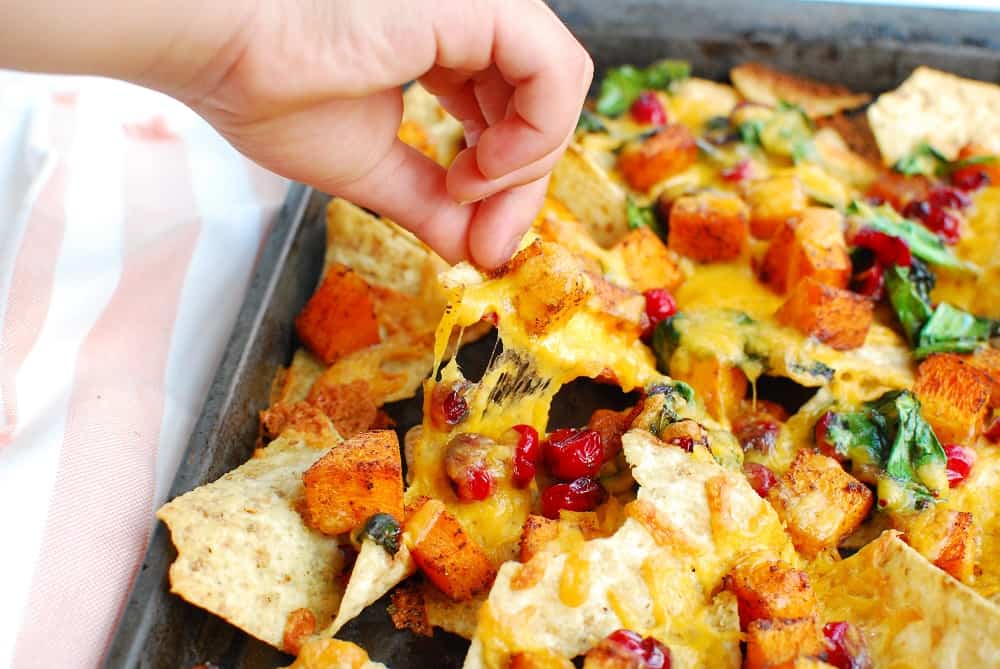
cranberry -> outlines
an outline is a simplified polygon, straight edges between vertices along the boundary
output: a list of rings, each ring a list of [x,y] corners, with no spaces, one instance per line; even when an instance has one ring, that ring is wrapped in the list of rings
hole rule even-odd
[[[561,480],[569,481],[583,477],[591,477],[597,474],[603,462],[603,446],[600,434],[593,430],[580,430],[570,428],[555,430],[542,445],[542,454],[552,475]]]
[[[943,447],[947,458],[947,476],[949,483],[949,487],[954,488],[961,484],[969,475],[976,459],[976,454],[972,449],[956,444],[950,444]]]
[[[492,494],[494,487],[494,481],[492,475],[485,467],[478,467],[469,469],[464,480],[457,484],[456,488],[456,494],[458,498],[464,501],[481,501],[486,499]]]
[[[430,404],[431,420],[434,425],[440,429],[445,429],[461,422],[468,416],[469,409],[465,394],[470,386],[468,382],[461,381],[453,384],[437,384],[432,392]]]
[[[771,469],[764,465],[758,463],[748,462],[743,464],[743,472],[751,486],[755,490],[759,496],[766,498],[770,489],[777,483],[777,477]]]
[[[676,301],[668,290],[664,289],[651,289],[644,292],[645,302],[645,312],[649,321],[644,330],[643,335],[646,337],[651,336],[653,331],[657,324],[676,314],[677,308]]]
[[[863,637],[858,629],[849,623],[842,621],[827,623],[823,629],[827,649],[826,662],[840,669],[870,669],[872,665]]]
[[[669,648],[656,639],[648,636],[644,638],[637,633],[630,630],[621,629],[609,634],[604,643],[616,646],[622,651],[638,660],[642,669],[669,669],[671,665],[671,656]]]
[[[780,429],[779,425],[772,421],[764,419],[753,419],[753,420],[738,422],[734,427],[734,433],[745,452],[752,450],[764,454],[773,452]]]
[[[643,91],[631,106],[630,112],[634,120],[639,123],[655,125],[663,125],[667,123],[667,116],[666,111],[656,94],[651,91]]]
[[[843,460],[843,456],[838,452],[835,444],[828,434],[829,430],[836,418],[836,414],[828,410],[817,422],[814,429],[814,436],[816,445],[819,451],[825,455],[839,460]]]
[[[856,246],[870,249],[875,255],[879,263],[887,266],[894,265],[909,267],[912,261],[912,254],[906,242],[897,237],[868,228],[862,228],[855,233],[851,239],[851,243]]]
[[[720,175],[724,181],[737,182],[743,181],[749,178],[752,170],[752,164],[749,159],[742,159],[736,164],[721,170]]]
[[[493,493],[495,486],[494,473],[491,466],[493,462],[491,453],[496,443],[485,436],[473,433],[462,433],[451,439],[445,451],[444,462],[446,473],[458,498],[464,501],[480,501],[486,499]]]
[[[537,462],[541,451],[538,432],[532,426],[523,424],[512,427],[519,436],[513,459],[513,480],[516,486],[523,487],[529,484],[534,479]]]
[[[941,207],[932,205],[927,199],[910,202],[903,210],[903,215],[908,218],[920,220],[927,228],[942,238],[946,243],[953,244],[959,240],[960,224],[959,219],[953,214]]]
[[[591,511],[607,499],[607,493],[598,481],[586,477],[577,479],[569,483],[561,483],[552,485],[543,491],[541,497],[541,505],[543,516],[552,519],[558,519],[560,510],[581,511]]]
[[[990,183],[989,175],[981,165],[968,165],[952,172],[951,177],[951,182],[955,187],[965,191],[975,191]]]
[[[932,206],[947,208],[962,209],[969,207],[972,203],[972,199],[964,192],[956,188],[945,186],[940,186],[933,189],[928,196],[928,200]]]
[[[1000,443],[1000,416],[995,416],[984,431],[984,437],[992,443]]]
[[[851,280],[850,289],[857,294],[869,297],[876,301],[880,301],[884,294],[884,270],[882,265],[878,264],[874,264],[869,268],[854,275]]]

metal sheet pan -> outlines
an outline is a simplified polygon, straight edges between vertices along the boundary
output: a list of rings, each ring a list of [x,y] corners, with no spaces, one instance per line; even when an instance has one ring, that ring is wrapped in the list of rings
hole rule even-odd
[[[917,65],[926,64],[984,80],[1000,82],[1000,38],[995,30],[1000,13],[896,8],[773,0],[751,3],[736,1],[551,0],[550,4],[564,18],[592,54],[599,69],[623,62],[643,63],[665,55],[689,59],[698,75],[723,80],[730,66],[752,58],[797,72],[844,83],[860,90],[881,91],[897,85]],[[288,362],[294,347],[292,321],[311,293],[323,262],[325,196],[294,184],[259,262],[229,344],[173,484],[171,497],[215,479],[248,459],[256,438],[258,411],[266,406],[270,384],[277,367]],[[213,616],[168,593],[167,570],[175,555],[165,526],[158,524],[107,656],[105,666],[182,669],[208,661],[220,667],[275,667],[291,660]],[[439,632],[432,640],[393,630],[382,602],[371,607],[340,634],[363,645],[373,657],[395,669],[460,666],[467,645],[464,640]],[[562,394],[553,422],[567,424],[585,419],[596,402],[622,402],[615,392],[571,387]],[[419,419],[419,398],[388,407],[403,431]],[[486,340],[461,354],[468,365],[482,364],[493,344]]]

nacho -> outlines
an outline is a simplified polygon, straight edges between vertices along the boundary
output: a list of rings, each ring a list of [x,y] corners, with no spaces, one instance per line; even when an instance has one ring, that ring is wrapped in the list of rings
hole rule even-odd
[[[780,71],[760,63],[748,62],[730,69],[730,77],[734,85],[743,97],[752,102],[770,106],[777,106],[780,101],[798,105],[812,118],[827,116],[859,107],[867,103],[872,97],[866,93],[856,93],[841,85],[826,83]]]

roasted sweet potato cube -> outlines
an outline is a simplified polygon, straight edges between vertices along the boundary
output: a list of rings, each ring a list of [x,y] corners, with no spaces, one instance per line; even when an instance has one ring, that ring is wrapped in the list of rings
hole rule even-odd
[[[391,596],[391,602],[388,608],[389,615],[395,628],[399,630],[407,629],[415,634],[428,637],[433,636],[433,628],[429,620],[426,605],[420,584],[411,580],[396,587]]]
[[[991,389],[989,404],[991,408],[995,408],[1000,407],[1000,349],[989,346],[980,349],[967,359],[970,364],[977,369],[986,374],[990,381]]]
[[[887,170],[870,185],[866,193],[869,198],[888,203],[896,209],[901,211],[911,201],[924,199],[929,195],[932,185],[927,177],[920,175],[907,176],[891,170]]]
[[[335,447],[311,466],[303,475],[304,493],[300,506],[300,513],[306,525],[329,535],[336,535],[356,529],[375,513],[389,513],[397,519],[403,518],[403,484],[400,451],[395,431],[383,430],[362,433]]]
[[[763,619],[754,621],[748,625],[746,636],[746,652],[743,667],[747,669],[766,669],[787,662],[791,662],[800,657],[817,656],[825,650],[825,644],[815,617],[805,617],[793,619]]]
[[[368,285],[356,272],[342,265],[333,264],[329,269],[322,283],[309,300],[295,321],[297,335],[306,347],[326,364],[332,364],[338,357],[380,342],[380,336],[375,312]]]
[[[466,600],[489,586],[495,577],[495,568],[480,546],[465,531],[457,519],[448,511],[440,500],[428,499],[405,521],[404,530],[409,548],[416,563],[431,583],[453,600],[459,601]]]
[[[676,356],[671,361],[670,372],[671,376],[692,386],[697,396],[703,403],[709,414],[718,420],[732,420],[739,414],[741,402],[745,396],[748,388],[747,376],[738,368],[725,363],[713,357]]]
[[[759,267],[760,279],[777,292],[782,293],[792,288],[804,278],[811,277],[824,284],[840,288],[847,287],[851,272],[851,264],[841,224],[842,216],[834,209],[819,207],[808,207],[797,222],[786,222],[775,234]]]
[[[800,180],[794,175],[784,175],[766,179],[749,182],[746,188],[745,197],[750,209],[750,233],[758,239],[770,239],[786,224],[793,223],[803,214],[808,204],[808,199]]]
[[[748,212],[746,204],[735,194],[708,191],[681,197],[674,201],[670,209],[668,242],[670,249],[700,262],[726,261],[736,259],[743,253],[748,237]]]
[[[628,431],[635,416],[641,411],[641,407],[635,407],[619,411],[615,411],[607,409],[599,409],[592,414],[587,424],[588,429],[595,430],[601,435],[605,461],[611,460],[622,448],[622,436]]]
[[[558,245],[537,240],[523,249],[512,259],[492,273],[492,277],[515,276],[519,286],[531,286],[532,290],[519,290],[514,293],[514,305],[529,334],[540,335],[567,320],[593,295],[593,285],[584,275],[581,261]]]
[[[648,226],[632,230],[611,249],[618,252],[624,261],[628,273],[636,290],[643,291],[658,288],[675,289],[684,281],[684,275],[679,266],[677,257]]]
[[[645,191],[657,183],[685,170],[697,161],[699,151],[694,137],[686,127],[680,124],[668,124],[651,136],[630,143],[619,153],[618,166],[627,183],[635,190]]]
[[[921,403],[923,416],[933,428],[938,438],[944,443],[969,443],[981,431],[987,412],[992,390],[990,379],[986,374],[955,354],[933,354],[926,359],[918,366],[914,391]]]
[[[550,542],[558,538],[559,532],[559,521],[532,514],[525,520],[522,530],[519,546],[519,558],[521,562],[527,562]]]
[[[572,669],[574,666],[572,661],[553,652],[548,650],[533,650],[514,654],[511,659],[507,669]]]
[[[737,597],[741,628],[745,630],[750,623],[758,619],[810,617],[816,614],[816,600],[806,574],[779,560],[762,560],[752,559],[739,564],[724,578],[724,587]]]
[[[960,581],[967,582],[971,579],[976,565],[979,539],[979,530],[971,513],[951,510],[934,505],[916,514],[897,515],[893,517],[893,526],[904,533],[903,539],[934,564]]]
[[[768,499],[780,517],[797,550],[809,557],[813,557],[821,551],[838,545],[842,539],[855,530],[868,514],[873,502],[873,495],[870,489],[846,472],[835,459],[806,450],[800,450],[789,469],[768,494]]]
[[[863,346],[873,319],[874,305],[870,299],[847,290],[826,285],[811,277],[807,277],[798,283],[792,290],[787,299],[777,313],[778,321],[797,329],[804,334],[812,337],[838,350],[848,350]]]

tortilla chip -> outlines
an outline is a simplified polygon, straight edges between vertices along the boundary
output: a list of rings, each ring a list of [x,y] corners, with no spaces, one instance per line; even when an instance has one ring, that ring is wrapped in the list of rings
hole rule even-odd
[[[882,164],[882,157],[866,113],[857,112],[855,113],[840,113],[816,120],[816,125],[821,131],[828,128],[836,132],[842,139],[850,150],[873,166]]]
[[[336,540],[306,527],[295,508],[295,501],[302,493],[302,473],[325,453],[325,449],[311,448],[302,441],[282,436],[260,451],[251,460],[212,483],[200,487],[167,503],[156,514],[169,528],[179,555],[169,570],[172,593],[219,616],[253,636],[280,648],[287,618],[294,610],[307,608],[320,626],[328,625],[338,607],[343,589],[337,577],[344,561]]]
[[[700,130],[704,123],[714,117],[728,116],[740,101],[740,95],[732,86],[714,81],[694,77],[690,77],[676,84],[670,95],[671,114],[679,122],[696,131]]]
[[[294,353],[291,364],[280,372],[275,381],[275,390],[272,394],[271,401],[272,405],[280,403],[292,404],[306,399],[315,381],[322,375],[326,368],[323,363],[305,348],[300,347]]]
[[[403,123],[413,123],[421,128],[433,150],[433,159],[443,166],[449,166],[463,145],[464,133],[461,123],[442,108],[437,99],[418,83],[414,83],[403,93]]]
[[[857,189],[863,191],[879,176],[879,169],[876,163],[856,153],[834,127],[826,127],[818,130],[814,136],[814,144],[825,171],[831,175]]]
[[[473,639],[477,623],[479,610],[486,600],[487,593],[478,594],[467,600],[461,601],[455,601],[450,599],[434,586],[426,583],[421,588],[428,623],[435,628],[439,628],[467,639]]]
[[[928,143],[949,159],[955,159],[960,149],[970,143],[975,143],[992,153],[1000,153],[1000,85],[962,78],[955,75],[926,67],[918,67],[896,90],[882,95],[868,110],[868,118],[886,164],[891,164],[914,151],[922,142]]]
[[[305,643],[299,655],[293,663],[283,669],[386,669],[383,664],[371,661],[366,651],[353,643],[341,640],[316,638]]]
[[[320,635],[332,637],[348,622],[357,616],[367,607],[379,599],[396,585],[412,575],[416,568],[408,549],[402,542],[395,556],[390,555],[385,549],[370,540],[365,540],[355,562],[350,578],[335,619]]]
[[[708,455],[689,455],[680,449],[668,447],[647,432],[632,431],[623,436],[624,452],[641,487],[629,518],[611,538],[590,540],[569,553],[538,552],[527,564],[509,562],[502,566],[481,615],[465,667],[501,666],[513,652],[546,649],[568,658],[584,653],[612,631],[624,627],[656,636],[670,647],[678,666],[739,667],[739,620],[734,599],[728,596],[711,598],[723,576],[740,557],[758,550],[793,562],[797,558],[774,510],[754,492],[742,475],[724,470]]]
[[[864,635],[875,667],[977,667],[994,666],[1000,654],[1000,608],[934,566],[890,531],[848,559],[835,563],[823,573],[814,575],[811,580],[825,620],[848,620],[860,628]]]
[[[626,193],[622,186],[613,181],[605,170],[580,146],[571,144],[554,169],[549,186],[549,194],[561,202],[583,223],[594,240],[606,247],[612,245],[628,232],[626,217]]]
[[[774,106],[783,101],[800,106],[810,118],[817,118],[856,108],[867,103],[872,97],[866,93],[856,93],[843,86],[819,81],[783,72],[760,63],[746,62],[730,70],[730,78],[738,91],[748,100],[755,103]]]

